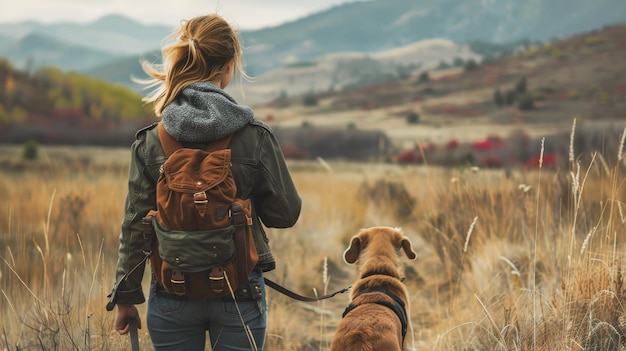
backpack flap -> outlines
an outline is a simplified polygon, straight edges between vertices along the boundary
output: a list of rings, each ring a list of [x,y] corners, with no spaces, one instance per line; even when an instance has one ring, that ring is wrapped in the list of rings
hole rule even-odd
[[[217,227],[223,227],[229,225],[229,220],[224,214],[236,196],[236,187],[234,179],[231,175],[231,149],[224,149],[210,153],[203,150],[182,148],[174,152],[163,165],[162,174],[157,183],[157,217],[161,225],[168,230],[207,230]]]
[[[171,155],[163,165],[163,173],[171,191],[186,192],[192,193],[209,189],[224,181],[228,175],[231,169],[231,150],[227,149],[211,152],[210,153],[203,150],[183,148],[178,150]]]

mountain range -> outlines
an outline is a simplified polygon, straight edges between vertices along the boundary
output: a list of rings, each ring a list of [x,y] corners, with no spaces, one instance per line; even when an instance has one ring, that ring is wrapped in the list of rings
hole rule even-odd
[[[423,40],[443,39],[460,44],[482,43],[489,45],[504,45],[524,40],[545,41],[572,34],[601,28],[606,25],[626,22],[626,0],[484,0],[373,0],[346,3],[278,26],[240,33],[245,48],[246,68],[250,75],[259,76],[281,67],[308,64],[326,56],[341,53],[373,54],[408,46]],[[159,60],[162,41],[174,29],[167,26],[141,24],[123,16],[110,15],[88,24],[69,23],[43,24],[32,21],[0,25],[0,56],[6,57],[16,66],[27,70],[44,65],[57,66],[64,70],[74,70],[138,89],[130,80],[130,75],[143,76],[138,63],[140,57]],[[474,52],[485,57],[485,52]]]

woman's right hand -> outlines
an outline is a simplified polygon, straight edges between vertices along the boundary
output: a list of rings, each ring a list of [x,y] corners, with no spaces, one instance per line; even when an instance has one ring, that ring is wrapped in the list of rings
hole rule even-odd
[[[128,320],[132,319],[137,319],[138,328],[141,329],[141,320],[137,309],[135,305],[129,304],[116,304],[116,313],[114,323],[114,328],[116,332],[120,335],[124,335],[128,333],[130,328]]]

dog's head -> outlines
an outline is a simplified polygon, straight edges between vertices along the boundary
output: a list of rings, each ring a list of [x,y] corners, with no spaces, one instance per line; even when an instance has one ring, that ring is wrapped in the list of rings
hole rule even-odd
[[[400,278],[401,274],[400,270],[400,251],[402,250],[408,258],[412,260],[416,258],[416,254],[409,239],[403,233],[400,228],[384,227],[370,227],[372,228],[363,229],[356,235],[352,237],[349,247],[344,251],[344,259],[346,263],[352,264],[357,263],[358,271],[362,274],[384,273]]]

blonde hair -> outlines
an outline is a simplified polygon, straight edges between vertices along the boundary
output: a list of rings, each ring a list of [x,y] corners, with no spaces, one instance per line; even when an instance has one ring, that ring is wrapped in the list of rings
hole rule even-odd
[[[219,15],[213,14],[197,17],[183,22],[180,28],[165,39],[174,39],[173,43],[162,49],[162,64],[157,64],[142,60],[141,66],[151,79],[137,81],[150,87],[158,87],[143,99],[146,103],[154,103],[154,111],[158,117],[165,107],[176,98],[183,89],[193,83],[202,81],[213,82],[220,80],[226,72],[230,63],[234,59],[235,69],[242,78],[247,78],[243,68],[243,57],[240,42],[237,34],[229,24]]]

